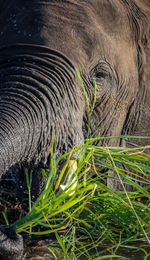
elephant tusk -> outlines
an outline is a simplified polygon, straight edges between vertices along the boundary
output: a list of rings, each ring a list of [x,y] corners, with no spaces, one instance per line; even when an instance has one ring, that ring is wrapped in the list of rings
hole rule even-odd
[[[69,170],[69,173],[65,182],[65,184],[61,184],[60,187],[60,188],[63,192],[65,189],[65,192],[72,191],[73,189],[73,192],[69,193],[69,196],[71,196],[75,193],[74,189],[76,188],[77,184],[77,177],[75,173],[77,169],[77,161],[75,160],[69,160],[67,169]],[[74,185],[71,185],[72,184]]]

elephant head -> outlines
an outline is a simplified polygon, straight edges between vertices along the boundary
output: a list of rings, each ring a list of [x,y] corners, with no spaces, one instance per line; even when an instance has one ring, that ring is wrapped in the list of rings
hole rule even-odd
[[[20,163],[32,167],[39,166],[49,166],[49,161],[52,141],[52,137],[55,132],[55,143],[54,152],[57,156],[69,151],[74,146],[79,146],[84,143],[87,130],[87,103],[80,83],[74,68],[77,68],[83,80],[90,104],[94,99],[94,90],[93,81],[96,81],[96,101],[90,124],[90,134],[98,134],[102,136],[139,135],[150,136],[150,103],[149,99],[150,85],[150,0],[50,0],[46,1],[38,0],[20,0],[4,1],[0,0],[1,11],[0,20],[0,177],[10,166]],[[126,140],[126,144],[120,139],[107,140],[107,145],[144,145],[142,140],[137,141]],[[109,180],[108,185],[117,189],[117,184]]]
[[[145,0],[118,0],[100,1],[96,0],[82,1],[77,0],[61,1],[0,1],[1,6],[0,31],[1,35],[0,42],[0,169],[0,176],[11,166],[19,162],[28,166],[45,166],[49,164],[52,137],[55,131],[55,156],[69,151],[74,145],[78,146],[84,143],[87,129],[87,105],[81,85],[75,72],[76,67],[82,77],[91,104],[94,98],[94,92],[93,81],[96,80],[96,101],[90,124],[90,132],[104,136],[119,136],[123,134],[142,135],[150,135],[149,124],[150,117],[149,96],[150,66],[149,31],[149,21],[150,3]],[[122,140],[112,138],[107,145],[122,145]]]

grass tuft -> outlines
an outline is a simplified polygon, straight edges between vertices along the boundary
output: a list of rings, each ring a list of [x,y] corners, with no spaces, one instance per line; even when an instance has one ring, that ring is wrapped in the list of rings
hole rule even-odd
[[[76,174],[78,180],[76,188],[72,189],[73,183],[63,192],[59,189],[60,184],[70,170],[67,166],[70,158],[76,149],[74,148],[71,152],[66,155],[66,162],[59,174],[58,179],[58,165],[62,157],[58,158],[55,162],[53,155],[51,158],[51,169],[48,175],[42,170],[44,178],[46,178],[46,185],[44,190],[34,204],[31,200],[31,183],[32,177],[26,170],[26,176],[29,195],[29,211],[27,215],[12,224],[17,233],[27,233],[42,236],[54,233],[56,238],[49,247],[49,251],[53,254],[54,259],[58,259],[58,254],[65,259],[123,259],[130,259],[127,255],[121,252],[134,251],[139,252],[141,259],[148,259],[149,254],[148,247],[150,243],[150,183],[149,179],[150,173],[150,157],[146,152],[147,147],[138,148],[131,149],[123,147],[109,147],[93,146],[92,139],[79,148],[80,150]],[[115,191],[107,187],[106,183],[108,177],[122,183],[123,191]],[[134,188],[134,192],[127,192],[125,187],[128,183]],[[138,183],[135,181],[138,174],[143,174]],[[99,167],[104,170],[98,171]],[[145,187],[139,186],[144,183]],[[75,191],[73,195],[71,191]]]

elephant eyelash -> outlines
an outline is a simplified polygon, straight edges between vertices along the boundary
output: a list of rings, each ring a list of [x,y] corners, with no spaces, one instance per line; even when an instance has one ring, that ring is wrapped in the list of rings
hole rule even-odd
[[[108,77],[108,73],[104,72],[99,72],[95,73],[95,78],[98,79],[104,79]]]

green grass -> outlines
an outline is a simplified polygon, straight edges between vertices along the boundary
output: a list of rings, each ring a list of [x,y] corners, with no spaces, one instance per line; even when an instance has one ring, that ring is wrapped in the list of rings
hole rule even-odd
[[[121,147],[108,147],[94,146],[92,139],[81,147],[74,149],[68,154],[62,156],[55,161],[53,158],[53,146],[51,153],[51,169],[46,181],[46,185],[44,190],[35,203],[31,202],[31,191],[32,175],[29,175],[27,169],[26,172],[27,185],[29,193],[29,213],[23,218],[18,220],[12,224],[17,233],[26,233],[43,236],[53,233],[57,238],[50,244],[49,249],[55,259],[59,259],[58,254],[65,259],[129,259],[131,258],[121,256],[122,249],[126,249],[127,251],[136,250],[136,254],[141,251],[143,255],[141,259],[148,259],[150,255],[148,251],[142,244],[150,245],[150,182],[145,181],[145,178],[150,176],[150,156],[145,153],[148,147],[136,148],[132,149]],[[63,193],[59,188],[61,182],[66,171],[69,160],[73,152],[80,148],[80,153],[78,159],[78,166],[75,174],[78,180],[75,192],[71,197],[73,183]],[[116,191],[112,190],[106,186],[107,176],[114,172],[116,176],[111,178],[121,182],[123,191]],[[59,174],[59,178],[56,180],[58,165],[62,157],[66,157],[66,162]],[[135,182],[135,175],[142,173],[144,177],[139,181],[146,184],[144,188]],[[130,184],[135,188],[134,192],[127,192],[125,188],[124,184]],[[104,167],[106,171],[97,171],[98,167]],[[36,227],[42,227],[40,232]],[[128,167],[125,171],[123,164]],[[47,176],[43,169],[43,176]],[[67,174],[69,174],[69,168]]]

